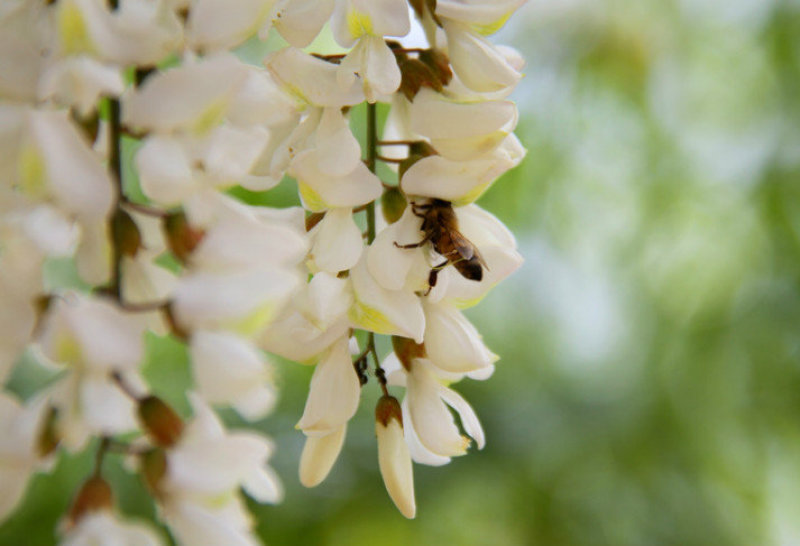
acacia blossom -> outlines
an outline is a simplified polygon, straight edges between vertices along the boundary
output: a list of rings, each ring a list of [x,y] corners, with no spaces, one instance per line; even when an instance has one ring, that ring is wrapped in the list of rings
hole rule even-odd
[[[216,410],[230,407],[247,422],[269,415],[278,397],[276,356],[313,367],[306,405],[296,425],[307,438],[298,464],[302,484],[319,485],[334,468],[365,385],[376,382],[382,393],[376,409],[377,460],[388,494],[405,518],[416,515],[412,462],[437,466],[485,444],[484,432],[472,407],[450,385],[463,379],[488,380],[498,359],[463,313],[522,264],[513,236],[497,218],[474,203],[501,175],[521,162],[526,152],[513,133],[519,114],[509,95],[521,77],[522,59],[514,50],[488,41],[524,0],[467,1],[343,0],[118,0],[12,0],[0,8],[0,402],[0,521],[16,508],[33,473],[44,469],[63,452],[94,451],[95,468],[78,490],[58,532],[65,544],[90,544],[107,538],[121,544],[159,544],[167,542],[151,523],[129,520],[114,507],[114,485],[103,475],[104,460],[123,454],[148,487],[158,516],[180,544],[259,544],[243,494],[260,503],[280,502],[284,489],[267,462],[275,446],[256,429],[228,430]],[[174,408],[152,371],[159,364],[147,348],[167,338],[184,346],[189,362],[188,410]],[[27,400],[19,400],[7,378],[33,360],[53,376]],[[270,52],[259,66],[244,61],[239,46],[278,33],[289,45]],[[266,203],[283,180],[295,185],[298,205],[281,208],[251,204],[237,196],[250,192]],[[306,50],[327,24],[343,53],[311,53]],[[416,24],[427,38],[427,47],[406,48],[402,42]],[[353,131],[353,111],[366,111],[366,138]],[[392,336],[393,352],[378,355],[377,335]],[[45,273],[55,264],[69,264],[73,279]],[[378,124],[378,106],[389,113],[382,131]]]

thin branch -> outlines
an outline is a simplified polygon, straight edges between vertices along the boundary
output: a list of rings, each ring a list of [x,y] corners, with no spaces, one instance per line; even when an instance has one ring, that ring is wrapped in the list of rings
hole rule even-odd
[[[134,202],[123,196],[121,202],[124,206],[124,207],[136,212],[155,217],[163,218],[168,216],[170,212],[146,205]]]
[[[382,161],[386,163],[394,163],[398,164],[403,162],[406,158],[399,159],[401,158],[390,158],[385,156],[379,155],[377,155],[376,158],[377,160]]]

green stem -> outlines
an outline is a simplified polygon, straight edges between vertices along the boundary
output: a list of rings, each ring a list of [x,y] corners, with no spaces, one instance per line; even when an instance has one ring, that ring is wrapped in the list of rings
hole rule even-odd
[[[121,162],[121,113],[119,100],[112,98],[109,102],[109,112],[110,146],[109,163],[113,174],[113,178],[117,188],[117,193],[115,205],[115,211],[118,210],[123,200],[122,167]],[[110,291],[117,301],[121,301],[121,268],[122,254],[118,244],[114,240],[113,245],[113,267]]]
[[[366,164],[369,170],[374,174],[376,170],[377,146],[377,130],[376,107],[376,103],[367,103],[367,153]],[[374,201],[367,205],[368,244],[371,244],[375,238],[375,205]]]
[[[367,103],[367,129],[366,142],[367,150],[366,165],[371,172],[375,174],[376,168],[378,139],[377,134],[377,126],[376,103]],[[375,344],[375,337],[374,332],[369,332],[365,352],[371,354],[374,360],[375,370],[380,386],[384,394],[388,395],[385,375],[381,367]],[[368,245],[374,241],[376,233],[375,208],[375,201],[371,201],[366,207],[367,219],[367,233]]]

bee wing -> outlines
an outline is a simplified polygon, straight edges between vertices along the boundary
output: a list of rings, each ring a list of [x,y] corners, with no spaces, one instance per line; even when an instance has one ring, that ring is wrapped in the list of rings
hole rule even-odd
[[[450,238],[461,257],[465,260],[475,259],[484,267],[488,270],[488,267],[479,252],[476,246],[459,232],[455,230],[450,230]]]

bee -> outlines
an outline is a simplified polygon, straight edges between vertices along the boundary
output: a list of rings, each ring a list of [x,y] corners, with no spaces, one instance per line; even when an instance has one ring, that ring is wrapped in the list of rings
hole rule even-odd
[[[432,267],[428,280],[429,287],[425,294],[426,296],[436,284],[439,272],[450,263],[466,280],[481,281],[483,277],[483,268],[488,267],[473,243],[471,242],[458,231],[458,221],[450,202],[442,199],[432,199],[429,203],[421,204],[411,201],[412,213],[423,220],[420,230],[424,232],[424,238],[416,243],[401,245],[395,242],[396,247],[404,249],[417,248],[429,242],[435,251],[444,258],[443,262]]]

